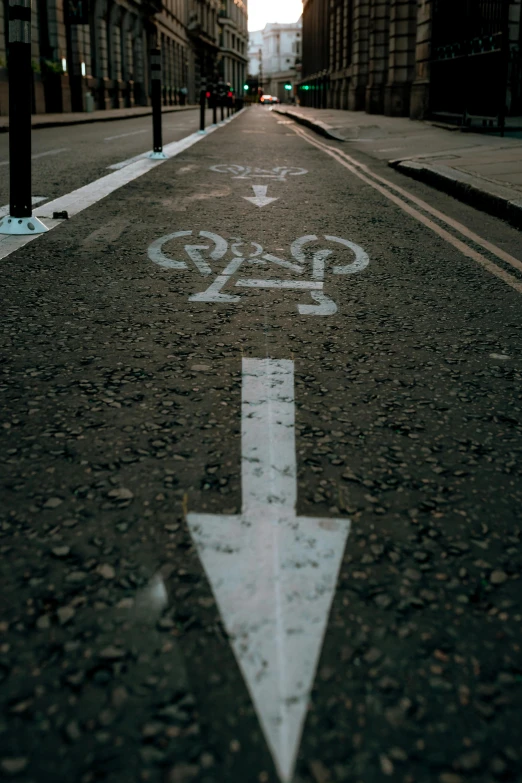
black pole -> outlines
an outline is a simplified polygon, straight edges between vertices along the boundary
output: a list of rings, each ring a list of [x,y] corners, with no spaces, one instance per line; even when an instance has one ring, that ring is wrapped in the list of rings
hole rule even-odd
[[[216,125],[217,123],[217,93],[216,88],[214,85],[213,94],[213,102],[212,100],[213,106],[212,105],[213,110],[213,124]]]
[[[206,85],[203,81],[200,92],[200,132],[205,132],[205,121],[206,99]]]
[[[9,11],[9,58],[8,62],[9,76],[9,139],[10,183],[10,217],[19,218],[32,218],[31,179],[31,139],[32,85],[31,44],[31,0],[10,0]]]
[[[150,49],[151,92],[153,127],[153,154],[162,153],[162,98],[161,75],[161,50],[157,48]]]
[[[225,121],[224,120],[224,99],[225,98],[221,97],[220,104],[221,122]]]

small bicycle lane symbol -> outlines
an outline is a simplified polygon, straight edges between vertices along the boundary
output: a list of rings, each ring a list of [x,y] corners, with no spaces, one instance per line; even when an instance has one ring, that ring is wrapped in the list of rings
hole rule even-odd
[[[150,260],[162,267],[180,271],[194,268],[204,277],[214,276],[212,281],[206,289],[189,297],[191,302],[236,303],[242,298],[239,294],[224,293],[223,288],[229,283],[236,288],[289,289],[307,291],[315,304],[298,304],[298,312],[303,315],[331,315],[337,312],[337,304],[323,292],[324,282],[327,271],[335,275],[347,275],[363,271],[369,265],[369,256],[360,246],[348,240],[330,235],[319,237],[315,235],[306,235],[295,240],[290,247],[291,262],[265,251],[259,243],[244,241],[239,238],[228,241],[213,232],[200,231],[194,244],[185,244],[183,249],[187,260],[176,260],[167,255],[163,249],[164,245],[174,240],[193,236],[193,231],[179,231],[159,238],[149,246],[148,253]],[[266,268],[280,267],[292,272],[295,277],[271,278],[251,276],[252,271],[261,266]],[[347,264],[327,264],[334,251],[324,245],[325,241],[350,251],[351,262]],[[216,271],[216,262],[223,262],[222,272]]]
[[[210,167],[211,171],[224,174],[230,174],[232,179],[240,179],[265,178],[281,181],[285,181],[287,177],[307,174],[308,170],[298,167],[282,166],[271,168],[254,167],[235,164],[218,164]]]

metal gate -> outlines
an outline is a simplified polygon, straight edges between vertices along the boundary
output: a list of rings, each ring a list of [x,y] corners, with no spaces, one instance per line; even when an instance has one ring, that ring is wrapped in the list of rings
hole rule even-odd
[[[432,46],[430,107],[432,116],[456,124],[503,128],[505,121],[509,50],[509,0],[433,0]]]

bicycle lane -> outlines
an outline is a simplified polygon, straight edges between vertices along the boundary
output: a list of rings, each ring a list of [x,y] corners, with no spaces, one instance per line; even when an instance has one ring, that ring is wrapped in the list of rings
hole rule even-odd
[[[8,578],[34,610],[26,624],[26,655],[33,665],[50,643],[63,643],[70,672],[58,653],[35,677],[41,706],[61,702],[53,687],[59,666],[73,678],[75,701],[59,706],[62,723],[48,721],[51,736],[75,720],[61,763],[46,759],[56,778],[80,771],[87,781],[110,754],[107,780],[120,780],[136,762],[142,779],[259,781],[416,779],[448,781],[471,772],[477,781],[518,768],[513,712],[520,704],[516,691],[519,624],[514,606],[520,591],[517,569],[520,427],[516,386],[519,376],[520,295],[311,147],[269,114],[252,109],[227,129],[141,178],[8,259],[2,268],[9,308],[4,328],[11,343],[6,399],[13,413],[6,433],[13,452],[5,465],[11,529],[37,529],[37,537],[10,542],[21,564],[45,555],[35,582],[20,587],[22,566]],[[153,632],[165,642],[139,637],[126,647],[123,629],[111,610],[124,610],[152,578],[166,612]],[[132,712],[109,700],[109,716],[93,716],[91,703],[103,704],[108,682],[132,699]],[[61,602],[74,614],[62,625],[56,608]],[[20,704],[15,676],[10,684],[9,703]],[[62,555],[46,550],[51,535]],[[122,215],[133,219],[118,235]],[[50,593],[38,579],[57,583]]]

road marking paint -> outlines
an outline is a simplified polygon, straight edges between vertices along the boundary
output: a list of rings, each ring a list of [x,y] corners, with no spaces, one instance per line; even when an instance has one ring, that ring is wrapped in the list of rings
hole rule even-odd
[[[315,305],[298,304],[299,313],[303,315],[314,315],[321,316],[332,315],[336,313],[338,309],[336,303],[320,291],[311,292],[311,297],[319,304]]]
[[[287,176],[300,176],[308,173],[308,170],[298,167],[289,167],[285,166],[275,167],[271,169],[265,168],[246,166],[235,164],[217,164],[209,168],[212,172],[231,174],[233,179],[268,178],[281,181],[285,181]]]
[[[36,154],[35,154],[31,156],[33,160],[48,156],[52,156],[57,155],[63,153],[61,152],[69,151],[70,148],[59,148],[61,149],[56,149]]]
[[[217,275],[213,283],[203,292],[197,293],[189,297],[189,301],[204,302],[236,302],[240,300],[239,296],[220,293],[222,288],[226,285],[230,278],[239,268],[245,259],[241,257],[235,257],[227,266],[221,274]]]
[[[300,135],[308,141],[327,150],[333,151],[353,166],[359,169],[372,178],[388,187],[418,206],[426,212],[452,228],[473,242],[515,268],[522,272],[522,261],[513,256],[469,229],[463,224],[438,210],[420,198],[398,185],[375,173],[366,165],[358,161],[341,150],[310,138],[308,134],[298,129]]]
[[[58,149],[55,149],[32,155],[30,159],[35,160],[43,157],[57,155],[69,150],[71,148],[62,148]],[[0,162],[0,166],[9,166],[9,160]]]
[[[152,151],[151,149],[150,151],[143,153],[137,155],[125,160],[118,163],[109,165],[106,169],[114,170],[118,170],[127,166],[137,161],[148,157]]]
[[[132,132],[125,133],[111,136],[110,137],[106,137],[105,136],[104,141],[110,141],[121,138],[135,135],[139,135],[145,133],[150,133],[150,129],[142,129],[144,130],[139,130]]]
[[[430,214],[454,229],[475,243],[520,271],[522,271],[522,261],[513,256],[469,229],[458,221],[443,213],[433,207],[423,200],[403,188],[376,174],[372,173],[368,167],[360,163],[355,164],[355,160],[347,156],[349,162],[354,161],[354,165],[356,165],[368,174],[387,185],[398,193]],[[341,151],[343,156],[346,154]]]
[[[211,241],[214,246],[208,257],[213,261],[219,261],[230,251],[235,257],[205,290],[189,296],[189,302],[240,302],[240,296],[222,293],[222,290],[243,263],[253,267],[272,263],[302,275],[309,269],[311,280],[291,280],[248,278],[242,277],[233,284],[238,287],[251,288],[309,290],[316,305],[298,304],[297,311],[304,315],[334,315],[337,311],[337,304],[322,292],[327,260],[334,252],[328,248],[308,247],[314,243],[320,243],[322,239],[349,249],[356,258],[351,263],[343,265],[333,265],[331,271],[336,275],[345,275],[362,271],[369,265],[369,257],[360,246],[348,240],[330,235],[320,238],[315,235],[306,235],[297,239],[291,244],[290,253],[300,263],[296,264],[269,253],[264,253],[262,245],[255,242],[246,243],[239,238],[232,238],[230,243],[215,233],[200,231],[199,236]],[[148,249],[148,258],[165,269],[188,270],[192,265],[204,276],[210,275],[214,269],[203,254],[211,250],[211,244],[184,245],[184,251],[193,264],[171,258],[162,250],[165,244],[184,237],[192,236],[194,232],[181,230],[164,236],[151,243]],[[248,256],[245,245],[254,247]]]
[[[251,185],[254,192],[254,197],[242,197],[246,200],[250,202],[258,207],[262,207],[267,205],[277,200],[277,197],[267,197],[268,186]]]
[[[202,136],[197,132],[196,132],[179,141],[175,141],[164,146],[163,149],[164,154],[169,158],[174,157],[194,144],[201,140]],[[147,159],[151,152],[150,150],[128,159],[109,166],[106,168],[118,171],[140,160]],[[215,130],[215,128],[209,128],[206,135],[207,135]]]
[[[44,205],[42,215],[44,219],[55,211],[67,210],[69,218],[77,214],[121,187],[146,173],[162,162],[146,159],[141,160],[122,170],[104,176],[66,195],[60,197]]]
[[[289,280],[252,279],[239,279],[235,285],[245,287],[270,288],[298,289],[307,290],[323,288],[323,282],[308,281],[302,280],[295,281]]]
[[[9,213],[10,208],[10,204],[8,204],[0,207],[0,218],[8,215]],[[47,197],[35,196],[33,197],[32,198],[32,205],[35,205],[45,200],[46,198]]]
[[[291,783],[308,704],[350,526],[349,519],[323,519],[296,516],[297,486],[295,431],[294,363],[288,360],[242,359],[242,513],[232,516],[188,513],[187,523],[216,600],[238,664],[246,683],[281,781]]]
[[[202,136],[198,131],[180,140],[172,142],[163,146],[163,151],[168,158],[174,157],[197,142],[201,140]],[[107,167],[109,169],[118,170],[134,163],[139,160],[146,158],[151,154],[151,149],[138,155]],[[206,131],[206,136],[211,133],[217,130],[218,126],[209,126]],[[247,109],[242,109],[230,118],[234,119]]]
[[[417,210],[369,177],[383,181],[390,187],[397,191],[397,186],[382,178],[369,172],[367,177],[355,165],[344,160],[335,148],[323,145],[299,130],[293,128],[294,132],[312,145],[323,151],[364,182],[369,185],[398,206],[404,211],[427,227],[458,250],[465,256],[477,262],[488,271],[522,294],[522,282],[435,223]],[[522,266],[520,261],[498,249],[489,251],[502,258],[502,254],[512,260],[507,262],[518,268]],[[487,249],[496,247],[474,234],[477,239],[472,239]],[[438,212],[442,221],[450,225],[458,223]],[[463,226],[457,224],[459,232],[471,238],[471,233]],[[434,210],[426,204],[427,211],[433,214]],[[407,195],[411,201],[416,202],[416,197]],[[408,191],[403,191],[405,196]]]
[[[355,254],[355,260],[350,264],[342,266],[337,265],[333,267],[333,274],[350,274],[359,272],[365,269],[369,263],[369,258],[366,252],[358,245],[348,240],[330,235],[324,235],[327,241],[342,245],[349,248]],[[306,235],[294,241],[291,247],[291,253],[300,263],[306,263],[305,245],[318,240],[317,235]],[[313,273],[314,278],[322,278],[324,275],[325,261],[333,252],[328,249],[318,250],[312,255]]]
[[[259,263],[263,263],[265,260],[276,264],[277,265],[290,269],[298,274],[302,274],[304,271],[303,267],[284,260],[269,253],[265,253],[259,261]]]
[[[66,210],[71,217],[92,205],[121,187],[146,173],[156,166],[161,165],[167,160],[176,156],[204,138],[197,134],[192,134],[186,138],[168,145],[163,148],[168,157],[164,160],[154,160],[147,158],[137,160],[121,169],[92,182],[85,186],[45,204],[43,208],[47,214],[37,216],[43,218],[48,228],[52,229],[62,222],[51,218],[53,212]],[[0,235],[0,261],[39,236],[45,236],[45,234],[37,235],[13,237],[8,235]],[[233,119],[240,115],[243,109],[233,115]],[[209,128],[208,133],[214,132],[215,128]]]
[[[187,236],[192,236],[193,231],[178,231],[162,237],[155,241],[149,246],[148,253],[150,259],[155,263],[166,268],[181,269],[189,269],[188,264],[183,261],[177,261],[172,259],[165,254],[162,249],[164,244],[175,239]],[[184,250],[202,274],[206,275],[210,273],[211,269],[199,251],[211,249],[209,245],[203,245],[185,245]],[[220,259],[224,256],[228,249],[228,242],[218,235],[210,232],[200,231],[198,235],[214,243],[214,248],[210,254],[210,258],[215,261]]]

